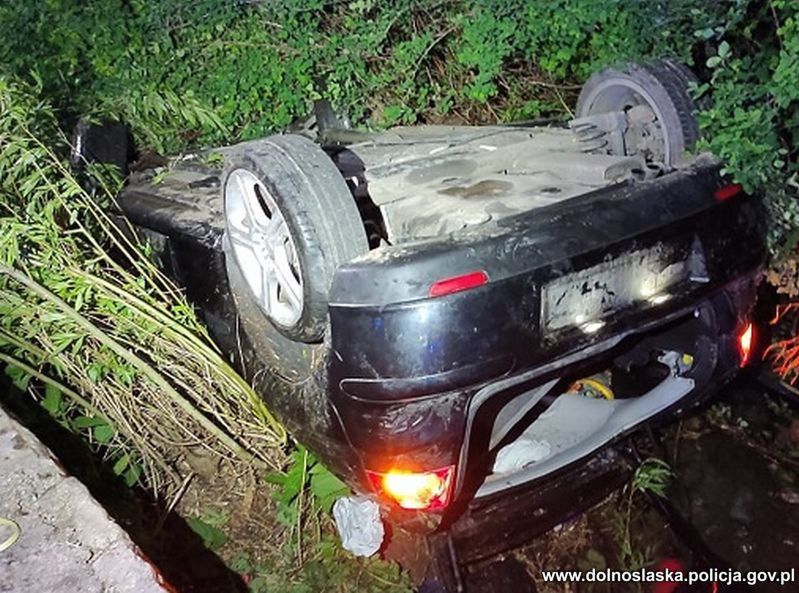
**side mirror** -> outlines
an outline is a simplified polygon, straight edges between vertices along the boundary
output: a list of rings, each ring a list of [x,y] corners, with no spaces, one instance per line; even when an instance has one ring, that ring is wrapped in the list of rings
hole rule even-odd
[[[129,172],[129,166],[135,158],[135,151],[131,133],[127,126],[120,122],[111,121],[97,123],[84,118],[79,121],[75,128],[70,156],[71,165],[79,173],[85,171],[87,164],[97,163],[117,167],[124,178]]]

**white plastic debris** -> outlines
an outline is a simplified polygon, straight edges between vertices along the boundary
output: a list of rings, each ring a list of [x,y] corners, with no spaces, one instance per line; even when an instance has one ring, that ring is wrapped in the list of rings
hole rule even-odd
[[[344,549],[357,556],[370,556],[379,550],[384,537],[384,528],[380,517],[379,506],[373,501],[363,496],[351,496],[338,499],[333,506],[332,512]]]
[[[534,463],[542,460],[549,456],[552,448],[548,442],[532,439],[522,437],[499,450],[493,468],[493,473],[498,474],[506,474],[514,472]]]

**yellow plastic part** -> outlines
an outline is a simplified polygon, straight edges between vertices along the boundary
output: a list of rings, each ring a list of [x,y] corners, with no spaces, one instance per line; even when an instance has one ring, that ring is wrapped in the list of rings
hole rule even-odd
[[[604,384],[597,380],[589,378],[579,380],[577,383],[595,390],[605,399],[610,401],[615,399],[614,393],[610,387]]]

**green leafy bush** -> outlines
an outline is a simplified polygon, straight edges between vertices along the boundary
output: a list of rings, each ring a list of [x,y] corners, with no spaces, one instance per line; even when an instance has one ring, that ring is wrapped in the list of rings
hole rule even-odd
[[[710,69],[709,82],[701,86],[699,92],[710,92],[713,100],[710,108],[700,114],[700,122],[705,134],[704,145],[723,159],[729,172],[750,191],[760,191],[766,195],[771,213],[771,238],[774,251],[795,250],[799,225],[797,142],[799,138],[799,4],[788,0],[776,0],[772,2],[733,2],[719,27],[697,31],[697,35],[706,39],[711,49],[705,65]]]
[[[11,0],[0,8],[0,30],[7,41],[0,49],[0,62],[17,75],[38,70],[48,94],[67,116],[90,112],[116,112],[128,119],[145,142],[160,150],[178,150],[195,143],[220,143],[263,135],[308,114],[310,99],[323,95],[358,121],[381,125],[441,117],[455,110],[471,118],[503,119],[533,104],[538,113],[562,111],[561,99],[552,91],[588,74],[594,67],[629,58],[669,53],[688,57],[694,28],[705,25],[706,12],[692,13],[686,0],[664,6],[642,0],[613,0],[602,4],[587,0],[455,2],[361,0],[347,3],[304,0],[247,3],[234,0],[164,1],[159,3],[113,0],[50,0],[45,3]]]

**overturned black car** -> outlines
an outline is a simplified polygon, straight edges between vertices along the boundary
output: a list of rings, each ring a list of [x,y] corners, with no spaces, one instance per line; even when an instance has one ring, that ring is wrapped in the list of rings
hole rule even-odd
[[[151,171],[138,171],[119,199],[127,218],[160,249],[164,264],[200,307],[211,330],[289,429],[357,492],[373,497],[396,532],[418,532],[440,552],[431,571],[444,588],[459,589],[457,567],[522,543],[533,528],[547,528],[617,487],[618,449],[638,428],[672,419],[702,402],[747,363],[753,339],[749,316],[765,251],[763,214],[759,202],[719,176],[720,165],[710,155],[689,155],[699,133],[688,88],[694,77],[684,66],[668,61],[601,72],[587,81],[569,127],[528,123],[485,127],[417,126],[372,133],[354,130],[322,108],[313,128],[223,148],[224,170],[199,157],[182,159],[157,183]]]

